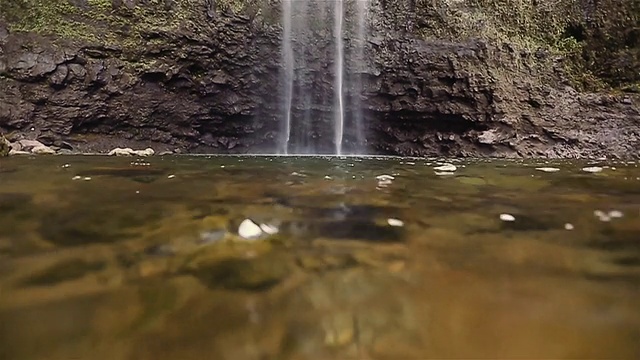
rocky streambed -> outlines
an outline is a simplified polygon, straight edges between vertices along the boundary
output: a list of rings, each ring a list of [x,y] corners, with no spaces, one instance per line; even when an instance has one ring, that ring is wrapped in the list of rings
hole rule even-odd
[[[175,156],[139,158],[80,156],[14,156],[1,160],[0,178],[0,358],[13,359],[266,359],[335,359],[512,358],[634,358],[638,354],[640,255],[637,238],[640,231],[640,171],[637,161],[496,160],[250,156]]]
[[[369,59],[356,74],[363,89],[344,89],[349,95],[359,97],[367,130],[367,152],[372,154],[519,157],[639,157],[640,144],[640,55],[637,31],[640,11],[636,1],[579,1],[566,4],[555,1],[416,1],[374,1],[366,50]],[[279,3],[269,0],[255,0],[241,3],[229,0],[168,1],[40,0],[0,1],[0,130],[13,142],[24,139],[37,140],[45,146],[77,152],[106,153],[117,147],[193,153],[270,153],[276,148],[282,132],[281,56],[280,52],[281,32]],[[307,77],[300,80],[313,83],[319,98],[335,92],[327,78],[333,68],[322,61],[331,44],[319,42],[311,51]],[[318,124],[309,135],[328,146],[333,139],[330,122],[334,111],[317,101],[293,113],[309,112]],[[356,112],[352,104],[346,104],[347,117]],[[346,142],[352,141],[353,134],[346,133]]]

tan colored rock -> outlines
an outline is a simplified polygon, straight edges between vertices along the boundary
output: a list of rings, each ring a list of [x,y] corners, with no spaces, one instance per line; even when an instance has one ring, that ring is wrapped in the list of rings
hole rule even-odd
[[[155,151],[151,148],[147,148],[143,150],[134,150],[130,148],[115,148],[108,153],[109,156],[140,156],[144,157],[147,156],[151,156],[155,154]]]
[[[18,143],[20,146],[22,151],[30,151],[35,148],[46,146],[40,142],[36,140],[32,140],[24,139],[23,140],[19,140]]]
[[[17,155],[31,155],[31,153],[26,151],[18,150],[13,150],[13,149],[9,151],[8,155],[12,156]]]
[[[11,150],[20,151],[22,151],[22,145],[18,142],[14,142],[10,144],[11,146]]]
[[[31,151],[31,153],[41,155],[49,155],[57,153],[55,151],[49,147],[42,145],[43,146],[34,147]]]

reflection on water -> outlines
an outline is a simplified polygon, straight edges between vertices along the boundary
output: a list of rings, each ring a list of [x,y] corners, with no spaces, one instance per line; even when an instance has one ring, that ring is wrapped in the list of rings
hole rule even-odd
[[[158,157],[149,159],[89,157],[13,158],[0,161],[0,359],[403,359],[454,358],[640,358],[640,171],[636,163],[449,161],[455,168],[437,160],[420,159],[245,157]],[[604,169],[596,173],[581,170],[596,165]]]

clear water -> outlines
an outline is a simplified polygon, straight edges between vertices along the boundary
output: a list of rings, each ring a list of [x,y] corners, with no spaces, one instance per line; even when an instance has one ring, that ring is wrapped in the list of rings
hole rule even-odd
[[[0,359],[397,359],[456,358],[640,358],[640,169],[633,163],[457,161],[455,175],[436,175],[437,160],[385,158],[197,157],[110,158],[104,157],[12,157],[0,161]],[[245,240],[237,232],[246,218],[267,229],[257,239]],[[605,168],[597,174],[580,170],[588,164]],[[560,171],[548,174],[537,167],[557,167]]]

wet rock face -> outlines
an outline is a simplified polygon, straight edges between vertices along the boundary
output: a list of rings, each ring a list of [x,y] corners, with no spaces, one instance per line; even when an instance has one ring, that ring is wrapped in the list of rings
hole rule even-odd
[[[177,2],[114,1],[104,8],[89,4],[72,5],[61,0],[54,3],[75,15],[70,26],[59,31],[31,27],[15,13],[0,21],[0,130],[26,132],[36,129],[37,139],[46,145],[72,144],[74,150],[108,151],[116,147],[145,147],[160,144],[193,152],[245,153],[274,151],[281,136],[280,35],[278,4],[250,0],[240,8],[227,1],[202,1],[186,6]],[[640,146],[640,97],[634,93],[618,96],[577,92],[565,71],[570,59],[543,51],[528,51],[509,44],[478,40],[443,41],[426,39],[420,32],[437,26],[421,21],[432,5],[410,2],[391,7],[386,0],[384,13],[377,10],[366,52],[370,61],[365,64],[345,64],[356,69],[364,88],[345,89],[349,100],[359,96],[368,130],[367,145],[370,153],[410,155],[503,156],[608,156],[635,157]],[[316,125],[310,134],[318,149],[333,149],[332,110],[319,100],[309,108]],[[320,44],[309,51],[317,52],[318,63],[308,63],[312,75],[300,81],[313,82],[317,99],[332,98],[332,66],[323,63],[325,47]],[[625,56],[627,74],[634,74],[633,45]],[[355,101],[346,101],[347,123],[355,112]],[[356,136],[346,131],[346,147],[354,146]],[[627,84],[638,79],[627,76],[622,80]],[[51,38],[46,33],[67,34]]]

